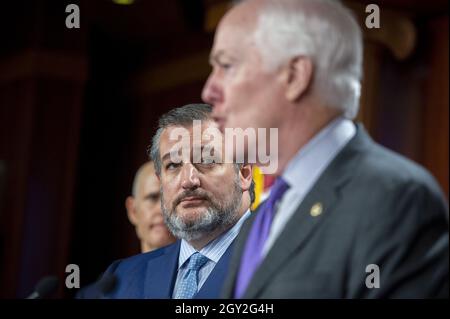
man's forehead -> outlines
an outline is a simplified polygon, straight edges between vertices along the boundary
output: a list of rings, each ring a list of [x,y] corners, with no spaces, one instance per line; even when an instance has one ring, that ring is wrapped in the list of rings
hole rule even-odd
[[[159,181],[155,173],[154,172],[150,174],[148,174],[146,175],[143,180],[143,184],[145,187],[145,191],[147,192],[157,190],[159,190],[160,184],[159,186]]]
[[[157,177],[154,169],[153,164],[152,165],[148,165],[145,169],[141,174],[138,185],[138,191],[140,194],[145,196],[147,192],[153,192],[159,190],[159,181]]]
[[[148,162],[142,166],[141,167],[138,172],[138,176],[136,178],[142,181],[148,179],[149,177],[156,176],[154,164],[153,162]]]
[[[190,143],[194,140],[195,141],[201,142],[201,144],[205,144],[211,141],[217,141],[218,138],[222,139],[223,135],[220,131],[218,125],[212,120],[208,120],[204,121],[196,121],[195,125],[177,126],[170,126],[164,129],[161,135],[160,148],[163,149],[164,147],[172,145],[176,143]],[[189,139],[185,139],[184,137],[189,137]]]
[[[234,10],[226,14],[219,24],[217,28],[211,53],[210,60],[217,60],[223,55],[231,53],[238,53],[242,51],[242,46],[246,43],[251,43],[253,40],[253,35],[256,25],[256,15],[250,14],[234,14]]]
[[[246,27],[251,28],[255,27],[261,9],[262,1],[256,1],[248,0],[240,3],[232,7],[224,16],[220,22],[218,27],[220,28],[222,25],[235,26]]]
[[[177,163],[181,161],[186,161],[190,159],[197,163],[203,162],[209,158],[216,162],[223,152],[224,136],[220,131],[217,124],[210,119],[205,121],[195,121],[192,126],[172,126],[165,129],[161,135],[160,146],[160,154],[162,162],[170,161]]]

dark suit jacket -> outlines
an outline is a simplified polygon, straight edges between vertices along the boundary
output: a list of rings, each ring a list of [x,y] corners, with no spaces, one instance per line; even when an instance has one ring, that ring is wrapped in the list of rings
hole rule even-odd
[[[178,263],[178,259],[181,241],[178,241],[173,244],[147,253],[137,255],[123,260],[119,260],[110,265],[104,275],[111,274],[116,276],[117,282],[116,286],[112,293],[106,294],[105,298],[138,299],[168,299],[172,298],[172,294],[177,275]],[[228,248],[214,268],[201,288],[195,298],[203,299],[218,298],[224,281],[232,249],[233,243]]]
[[[360,125],[356,134],[329,165],[304,199],[256,271],[248,286],[243,298],[414,298],[448,296],[448,207],[443,195],[433,177],[421,167],[405,158],[373,142]],[[238,269],[244,244],[256,214],[252,215],[244,224],[236,240],[234,253],[230,263],[229,272],[221,297],[232,298]],[[365,273],[368,264],[378,264],[380,272],[380,288],[366,288],[366,277],[373,272]],[[323,212],[314,218],[310,213],[314,203],[322,203]]]
[[[75,299],[101,299],[101,293],[99,289],[96,284],[97,283],[91,283],[90,285],[84,286],[79,289],[75,295]]]

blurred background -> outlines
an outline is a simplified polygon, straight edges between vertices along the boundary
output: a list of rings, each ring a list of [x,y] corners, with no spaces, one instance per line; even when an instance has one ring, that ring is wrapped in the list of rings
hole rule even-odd
[[[200,92],[209,72],[208,57],[217,23],[231,1],[197,0],[115,0],[66,1],[62,0],[3,1],[0,13],[0,298],[24,298],[43,275],[56,274],[62,279],[57,298],[71,298],[75,291],[64,288],[65,269],[67,264],[76,264],[81,268],[81,285],[94,281],[113,260],[139,253],[139,245],[134,229],[128,221],[124,205],[125,197],[130,194],[133,177],[138,167],[147,160],[147,150],[159,116],[171,108],[201,101]],[[425,166],[435,176],[448,198],[449,131],[448,120],[449,102],[448,0],[396,0],[376,1],[350,0],[343,2],[353,9],[364,30],[365,52],[363,92],[358,120],[362,121],[375,140]],[[381,15],[381,29],[369,29],[364,26],[366,15],[365,9],[368,3],[378,3]],[[65,27],[66,6],[73,3],[80,7],[80,29],[69,29]]]

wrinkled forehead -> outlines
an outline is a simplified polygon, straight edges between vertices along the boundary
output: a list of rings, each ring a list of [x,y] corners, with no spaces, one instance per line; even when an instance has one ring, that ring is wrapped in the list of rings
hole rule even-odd
[[[160,155],[163,162],[168,156],[176,154],[180,155],[180,152],[184,152],[184,156],[192,157],[192,151],[194,150],[202,152],[204,149],[219,154],[223,153],[224,136],[220,131],[218,126],[215,122],[210,120],[205,121],[195,120],[192,125],[180,126],[169,126],[161,133],[160,148]]]
[[[145,175],[143,177],[141,188],[144,193],[144,195],[147,193],[151,192],[155,192],[159,191],[160,184],[154,170],[150,172],[149,172]]]
[[[142,177],[145,181],[149,181],[153,183],[159,183],[158,178],[157,178],[155,169],[153,164],[150,166],[146,167],[145,171],[143,171],[142,176]]]
[[[137,177],[137,190],[138,194],[145,196],[147,194],[146,193],[155,191],[159,190],[159,181],[156,175],[155,170],[153,163],[147,163],[139,173]]]

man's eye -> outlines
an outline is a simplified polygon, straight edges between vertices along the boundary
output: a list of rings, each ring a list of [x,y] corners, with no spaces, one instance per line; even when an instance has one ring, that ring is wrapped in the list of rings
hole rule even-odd
[[[166,169],[169,170],[175,169],[180,166],[180,163],[169,163],[166,165]]]
[[[231,68],[232,65],[229,63],[221,63],[220,66],[221,68],[226,70]]]
[[[153,194],[155,195],[150,195],[148,196],[148,200],[153,203],[155,203],[159,202],[159,194]]]

